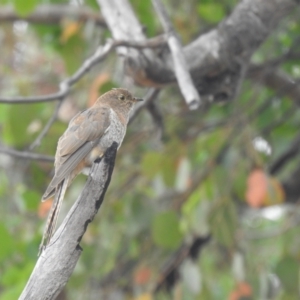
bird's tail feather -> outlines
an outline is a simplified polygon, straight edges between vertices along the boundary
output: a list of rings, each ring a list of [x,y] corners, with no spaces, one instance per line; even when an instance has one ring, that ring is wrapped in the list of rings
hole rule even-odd
[[[57,186],[53,203],[50,212],[48,216],[46,225],[44,231],[42,240],[39,249],[38,257],[39,256],[49,243],[51,238],[52,237],[57,223],[58,217],[60,210],[68,184],[69,178],[66,178]]]

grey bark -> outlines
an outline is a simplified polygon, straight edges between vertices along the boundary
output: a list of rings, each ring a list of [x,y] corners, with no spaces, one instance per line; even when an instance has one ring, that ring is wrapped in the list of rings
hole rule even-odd
[[[195,85],[201,96],[206,96],[211,100],[229,100],[235,97],[239,84],[252,55],[279,23],[285,17],[297,7],[297,0],[243,0],[236,7],[231,15],[216,28],[200,36],[184,48],[185,57]],[[136,83],[145,86],[159,86],[175,82],[176,78],[172,62],[172,58],[168,50],[158,56],[151,49],[140,51],[123,50],[122,54],[126,56],[126,68],[129,75],[133,77]],[[125,40],[142,40],[146,38],[141,25],[134,14],[132,9],[127,0],[97,0],[101,8],[102,14],[114,38]]]
[[[112,175],[118,144],[114,142],[112,146],[107,150],[102,160],[94,163],[84,189],[75,203],[72,207],[64,221],[55,234],[47,247],[40,256],[28,282],[19,299],[22,300],[26,299],[35,300],[46,300],[55,299],[61,291],[69,279],[81,254],[82,249],[79,244],[84,233],[88,225],[93,219],[102,203]]]

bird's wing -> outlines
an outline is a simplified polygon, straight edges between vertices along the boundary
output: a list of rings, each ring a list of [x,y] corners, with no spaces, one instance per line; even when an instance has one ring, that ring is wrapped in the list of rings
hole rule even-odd
[[[88,154],[95,146],[108,129],[110,124],[110,107],[93,107],[78,114],[71,120],[67,129],[59,139],[55,159],[55,174],[43,197],[44,200],[53,194],[53,191],[58,184],[69,175]]]

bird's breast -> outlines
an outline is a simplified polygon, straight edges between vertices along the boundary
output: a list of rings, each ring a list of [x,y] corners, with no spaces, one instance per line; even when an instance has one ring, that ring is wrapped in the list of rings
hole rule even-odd
[[[116,113],[112,110],[111,109],[110,120],[110,124],[104,135],[100,138],[98,144],[95,146],[86,159],[89,165],[90,164],[91,165],[97,158],[102,157],[107,149],[111,146],[113,142],[117,142],[118,144],[118,148],[120,147],[124,138],[126,131],[126,125],[123,124]]]

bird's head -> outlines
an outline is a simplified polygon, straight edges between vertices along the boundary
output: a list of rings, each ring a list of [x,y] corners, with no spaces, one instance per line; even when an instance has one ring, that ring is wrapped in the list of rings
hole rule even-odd
[[[143,100],[144,99],[134,97],[128,90],[121,88],[114,88],[101,96],[97,101],[99,103],[107,104],[113,109],[117,111],[122,111],[125,113],[129,113],[129,112],[135,103]]]

